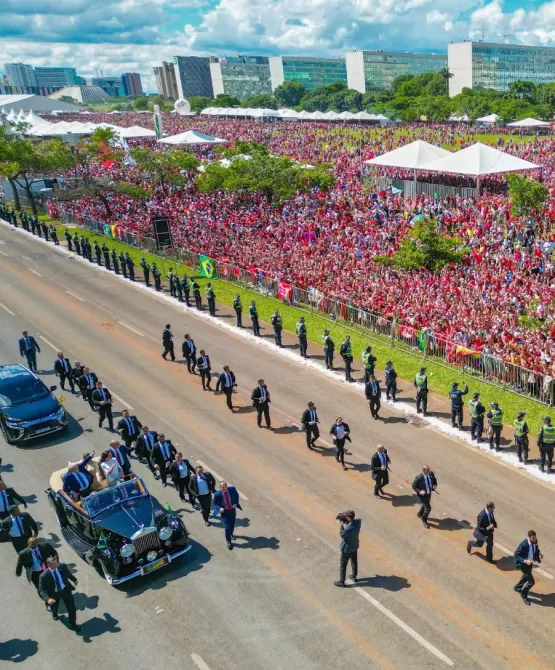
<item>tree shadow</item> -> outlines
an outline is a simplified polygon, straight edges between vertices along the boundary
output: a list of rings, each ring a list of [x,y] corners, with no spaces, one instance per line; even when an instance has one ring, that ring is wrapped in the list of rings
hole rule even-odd
[[[95,638],[107,633],[116,633],[121,632],[121,628],[119,626],[119,621],[107,613],[102,614],[104,618],[98,617],[94,617],[83,623],[82,626],[81,635],[85,643],[90,643]]]
[[[391,494],[392,496],[391,502],[393,507],[399,507],[412,506],[418,503],[418,498],[416,494],[396,495]]]
[[[459,521],[459,520],[452,518],[444,518],[440,519],[430,518],[427,520],[432,524],[433,522],[432,528],[437,530],[448,531],[457,531],[472,528],[472,525],[466,520]]]
[[[412,587],[406,578],[393,575],[388,576],[377,575],[374,577],[370,577],[360,578],[356,584],[354,583],[348,585],[351,587],[366,587],[379,588],[393,592],[397,592],[403,589]]]
[[[38,642],[30,639],[24,639],[14,638],[4,642],[0,642],[0,660],[5,661],[10,661],[16,663],[22,662],[35,655],[38,651]]]
[[[264,536],[252,537],[236,535],[236,540],[244,540],[243,544],[234,544],[234,547],[240,549],[249,549],[253,550],[268,549],[276,550],[279,549],[280,543],[279,539],[275,537],[271,537],[269,538]]]

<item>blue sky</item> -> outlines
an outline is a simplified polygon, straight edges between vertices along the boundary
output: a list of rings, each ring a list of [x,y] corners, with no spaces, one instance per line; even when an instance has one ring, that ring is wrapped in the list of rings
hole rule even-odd
[[[527,0],[526,4],[513,0],[93,0],[0,0],[0,63],[20,61],[38,65],[66,65],[76,67],[81,75],[92,76],[98,70],[111,74],[127,71],[138,71],[144,76],[147,88],[153,90],[152,66],[175,55],[236,53],[341,55],[348,50],[359,48],[408,51],[446,52],[448,42],[484,36],[487,41],[506,41],[555,46],[555,0]]]

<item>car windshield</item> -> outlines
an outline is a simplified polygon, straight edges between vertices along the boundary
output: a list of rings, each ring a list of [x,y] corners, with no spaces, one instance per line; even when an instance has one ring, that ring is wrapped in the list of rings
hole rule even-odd
[[[25,377],[22,376],[17,379],[10,380],[0,384],[0,407],[14,407],[39,400],[47,397],[50,393],[43,383],[38,379],[29,376]]]
[[[131,480],[95,493],[91,494],[84,499],[84,506],[90,517],[94,518],[107,510],[123,503],[129,501],[147,496],[148,492],[139,478]]]

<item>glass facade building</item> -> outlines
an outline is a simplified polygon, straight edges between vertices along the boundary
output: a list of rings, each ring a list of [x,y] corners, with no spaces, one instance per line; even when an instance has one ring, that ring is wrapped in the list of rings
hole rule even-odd
[[[211,57],[210,68],[214,95],[225,94],[235,97],[242,101],[256,95],[272,93],[269,64],[268,57],[258,56],[237,56],[233,57]]]
[[[348,86],[362,93],[375,90],[388,90],[396,77],[407,74],[416,75],[432,72],[439,72],[447,67],[447,55],[385,52],[381,51],[355,51],[347,53],[346,57]]]
[[[208,57],[201,57],[189,56],[185,57],[175,56],[173,59],[178,94],[180,98],[187,98],[193,96],[201,96],[213,98],[214,96],[210,71],[210,63]]]
[[[307,91],[312,91],[317,88],[330,85],[338,81],[347,84],[347,71],[345,59],[312,58],[308,57],[294,57],[278,56],[269,58],[272,91],[286,81],[293,81],[302,84]]]
[[[35,67],[35,74],[38,86],[43,89],[56,90],[69,86],[76,86],[82,83],[81,79],[77,74],[75,68],[39,67]]]

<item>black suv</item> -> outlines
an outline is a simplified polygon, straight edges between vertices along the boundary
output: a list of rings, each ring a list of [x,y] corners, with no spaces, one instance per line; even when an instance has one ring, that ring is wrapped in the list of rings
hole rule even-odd
[[[57,387],[52,385],[49,389],[39,378],[39,377],[21,364],[0,365],[0,427],[6,441],[10,444],[18,444],[51,433],[63,430],[68,426],[68,414],[58,400],[52,393]]]

